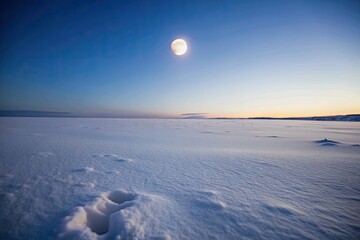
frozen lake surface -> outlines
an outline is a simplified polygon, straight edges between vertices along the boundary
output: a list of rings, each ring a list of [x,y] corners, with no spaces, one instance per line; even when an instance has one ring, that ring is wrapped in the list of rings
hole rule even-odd
[[[282,121],[270,120],[162,120],[140,119],[82,119],[60,118],[0,118],[0,239],[241,239],[360,239],[360,123],[347,122]]]

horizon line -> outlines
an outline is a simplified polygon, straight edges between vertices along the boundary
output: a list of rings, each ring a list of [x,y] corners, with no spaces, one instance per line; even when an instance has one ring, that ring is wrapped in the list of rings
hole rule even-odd
[[[154,114],[155,115],[147,114],[142,115],[140,114],[100,114],[75,114],[71,112],[61,111],[47,111],[25,110],[0,110],[0,117],[29,117],[70,118],[118,118],[153,119],[176,119],[199,120],[217,120],[242,120],[240,119],[266,120],[326,120],[326,118],[338,118],[353,117],[357,120],[354,121],[360,121],[360,113],[345,114],[327,115],[300,116],[292,117],[293,116],[285,117],[258,116],[254,117],[226,117],[222,116],[216,117],[208,117],[204,116],[199,113],[189,114],[191,113],[181,114],[172,117],[164,115],[163,116]]]

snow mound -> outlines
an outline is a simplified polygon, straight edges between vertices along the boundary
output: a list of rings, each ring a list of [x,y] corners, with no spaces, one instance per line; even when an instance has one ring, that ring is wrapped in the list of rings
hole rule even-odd
[[[92,155],[96,158],[104,159],[109,160],[111,160],[119,162],[131,162],[132,160],[133,159],[119,157],[118,155],[114,154],[94,154],[96,155]]]
[[[5,195],[5,200],[10,201],[8,202],[12,202],[11,203],[16,201],[16,197],[14,193],[7,193],[3,194]]]
[[[92,189],[96,187],[96,184],[92,182],[81,182],[74,185],[77,185],[75,186],[81,187],[85,189]]]
[[[284,202],[272,200],[269,199],[268,201],[263,203],[263,207],[269,212],[273,215],[275,215],[274,214],[278,216],[280,215],[284,216],[297,215],[303,214],[301,211],[294,206],[290,204]]]
[[[44,157],[50,157],[56,155],[52,152],[38,152],[37,155]]]
[[[102,193],[93,202],[85,206],[77,207],[73,213],[64,220],[63,232],[59,236],[60,239],[146,239],[154,237],[153,232],[159,223],[155,216],[156,208],[163,199],[155,195],[141,194],[137,194],[121,190]],[[155,236],[159,239],[170,239],[169,235],[163,234]]]
[[[275,135],[270,135],[268,136],[257,136],[255,137],[268,138],[281,138],[279,136]]]
[[[82,167],[84,168],[74,169],[73,172],[80,172],[89,173],[97,171],[94,169],[96,168],[90,167]]]
[[[198,192],[199,196],[195,197],[195,203],[198,207],[203,208],[211,209],[216,210],[220,210],[226,208],[226,204],[222,201],[218,198],[220,198],[217,192],[213,190],[203,190],[205,191],[200,191]]]
[[[335,146],[341,143],[333,140],[329,140],[325,138],[326,139],[320,140],[316,140],[315,143],[317,143],[322,146]]]
[[[337,141],[331,140],[329,140],[325,138],[326,139],[320,140],[313,141],[316,143],[320,145],[321,146],[335,146],[350,147],[348,146],[356,147],[360,146],[359,144],[351,144]]]

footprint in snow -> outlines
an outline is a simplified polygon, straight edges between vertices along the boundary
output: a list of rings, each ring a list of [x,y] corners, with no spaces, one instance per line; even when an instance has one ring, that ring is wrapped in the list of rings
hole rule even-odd
[[[63,234],[63,237],[71,235],[71,232],[78,229],[82,229],[89,230],[97,235],[103,235],[107,233],[109,229],[110,216],[114,213],[119,211],[132,205],[136,197],[135,194],[122,191],[115,191],[113,192],[102,193],[92,204],[86,205],[82,207],[78,207],[72,216],[67,217],[65,220],[65,225],[66,233]]]
[[[164,206],[166,200],[156,195],[134,193],[120,190],[109,192],[103,192],[91,203],[76,208],[71,215],[67,216],[64,220],[62,233],[58,234],[60,239],[154,239],[153,236],[148,236],[153,228],[157,226],[158,221],[156,216],[161,209],[158,209],[160,205]],[[166,236],[166,233],[162,235]]]

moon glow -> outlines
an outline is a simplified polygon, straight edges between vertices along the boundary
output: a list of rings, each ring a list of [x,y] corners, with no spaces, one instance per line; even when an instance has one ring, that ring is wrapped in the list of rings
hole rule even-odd
[[[185,54],[187,50],[187,43],[182,39],[178,39],[174,40],[171,44],[171,49],[174,54],[179,56]]]

